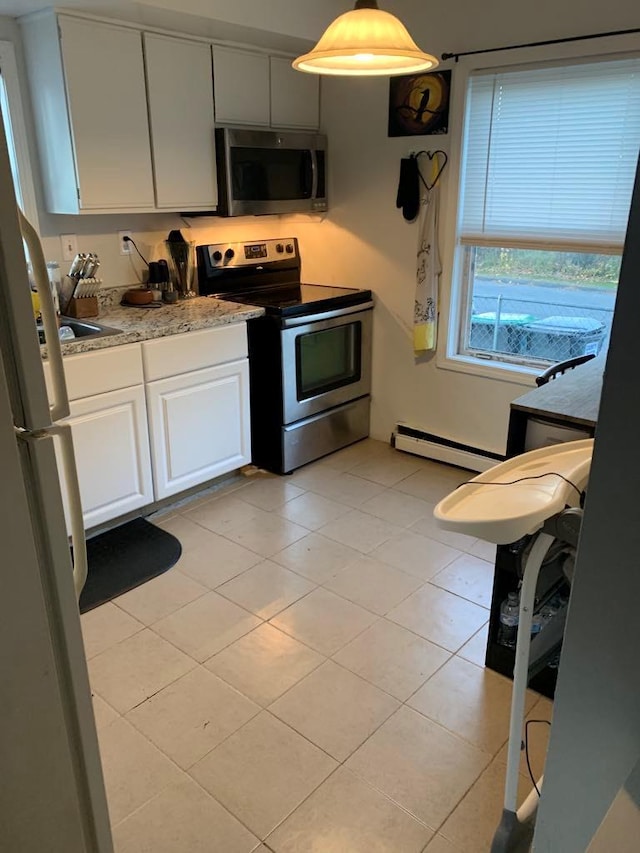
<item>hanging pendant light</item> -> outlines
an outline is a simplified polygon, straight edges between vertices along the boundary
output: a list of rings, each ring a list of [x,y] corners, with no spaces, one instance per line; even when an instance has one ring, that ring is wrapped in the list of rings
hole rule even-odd
[[[313,50],[294,60],[293,67],[297,70],[316,74],[350,76],[387,76],[416,73],[437,67],[438,59],[421,51],[415,43],[400,20],[391,14],[379,9],[376,0],[356,0],[354,9],[338,17],[327,29]]]

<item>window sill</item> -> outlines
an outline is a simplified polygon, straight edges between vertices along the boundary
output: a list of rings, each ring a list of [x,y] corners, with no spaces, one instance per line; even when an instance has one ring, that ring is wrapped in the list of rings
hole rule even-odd
[[[481,359],[463,355],[437,355],[436,364],[439,369],[463,373],[489,379],[521,385],[528,387],[535,387],[535,378],[545,367],[536,368],[520,365]]]

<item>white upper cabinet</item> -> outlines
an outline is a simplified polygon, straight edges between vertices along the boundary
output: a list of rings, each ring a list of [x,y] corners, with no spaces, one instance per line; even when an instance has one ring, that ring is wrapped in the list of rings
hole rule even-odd
[[[290,58],[270,57],[271,115],[271,122],[274,127],[287,127],[316,130],[319,126],[319,76],[300,72],[293,69]]]
[[[305,74],[294,70],[289,59],[214,45],[213,50],[214,65],[215,114],[217,124],[245,124],[255,126],[287,127],[316,130],[319,126],[319,79],[314,75]]]
[[[265,54],[255,53],[213,45],[213,54],[215,105],[215,116],[217,124],[246,124],[258,126],[269,126],[270,120],[269,57]]]
[[[208,210],[217,205],[217,184],[215,158],[213,86],[211,48],[207,44],[153,34],[144,33],[144,43],[155,184],[156,207],[169,210]]]
[[[65,213],[149,210],[154,208],[154,195],[141,32],[137,30],[94,21],[48,13],[24,20],[23,30],[49,212]]]

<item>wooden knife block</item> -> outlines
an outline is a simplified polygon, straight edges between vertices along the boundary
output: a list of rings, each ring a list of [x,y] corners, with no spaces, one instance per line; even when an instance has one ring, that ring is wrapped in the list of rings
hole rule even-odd
[[[74,298],[71,299],[66,309],[66,314],[74,318],[79,319],[98,317],[99,309],[97,297],[93,296],[94,297]]]

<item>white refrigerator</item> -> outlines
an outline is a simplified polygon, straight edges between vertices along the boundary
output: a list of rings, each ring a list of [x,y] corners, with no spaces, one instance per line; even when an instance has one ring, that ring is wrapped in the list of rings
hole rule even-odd
[[[17,210],[5,139],[0,120],[0,528],[2,547],[0,572],[0,849],[19,853],[109,853],[113,850],[77,602],[86,573],[86,553],[70,430],[59,422],[69,411],[51,296],[39,239]],[[55,376],[53,405],[48,400],[30,297],[23,236],[40,289],[51,364]],[[75,567],[70,555],[52,436],[58,435],[71,508]]]

